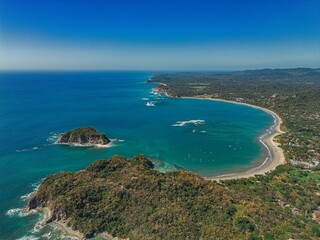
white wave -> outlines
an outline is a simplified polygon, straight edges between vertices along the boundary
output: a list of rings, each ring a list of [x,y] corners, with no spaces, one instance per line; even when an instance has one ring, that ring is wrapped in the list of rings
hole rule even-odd
[[[32,184],[32,188],[33,188],[32,192],[26,194],[21,196],[20,199],[24,201],[27,201],[31,199],[32,197],[36,192],[40,186],[41,182],[46,178],[43,178],[42,180]]]
[[[154,102],[148,102],[147,101],[146,106],[151,107],[155,106]]]
[[[30,199],[31,199],[32,195],[33,197],[34,192],[29,192],[31,193],[28,193],[20,197],[21,200],[26,201]]]
[[[46,141],[51,143],[56,144],[60,138],[61,134],[61,133],[54,132],[50,132],[50,136],[46,139]]]
[[[31,184],[31,185],[35,191],[36,190],[37,190],[42,182],[47,178],[42,178],[41,180]]]
[[[41,239],[39,237],[31,236],[24,236],[18,239],[16,240],[36,240]]]
[[[75,147],[84,148],[89,147],[104,148],[110,148],[115,146],[112,141],[111,142],[105,145],[101,144],[88,144],[72,143],[73,144],[65,143],[55,143],[58,144],[63,145],[67,145]]]
[[[6,212],[6,215],[11,216],[13,216],[18,214],[24,209],[20,208],[14,208],[16,209],[11,209]]]
[[[118,140],[116,139],[110,139],[110,142],[107,144],[94,144],[86,143],[88,144],[74,143],[60,143],[57,141],[53,144],[58,145],[66,145],[74,147],[85,148],[89,147],[102,148],[109,148],[117,146],[115,145],[117,144],[113,144]]]
[[[27,201],[31,199],[32,197],[36,192],[38,190],[39,186],[35,187],[37,188],[33,188],[35,189],[31,192],[21,196],[20,199],[23,201]]]
[[[51,236],[51,232],[45,234],[43,234],[42,237],[50,239],[48,238]]]
[[[25,217],[26,216],[38,213],[38,212],[39,211],[33,210],[28,211],[27,208],[13,208],[15,209],[11,209],[6,212],[6,215],[11,216]],[[31,199],[34,194],[35,194],[39,187],[41,183],[44,179],[42,179],[42,180],[32,184],[32,188],[33,188],[32,192],[26,194],[20,197],[21,200],[23,201],[27,201]]]
[[[22,208],[14,208],[16,209],[11,209],[6,212],[6,215],[11,216],[16,216],[23,217],[35,214],[36,212],[37,214],[37,211],[33,209],[34,210],[27,211],[26,209]]]
[[[46,225],[46,222],[44,217],[42,216],[40,216],[39,221],[35,224],[33,228],[30,232],[33,234],[40,232]],[[43,235],[43,237],[49,237],[51,234],[51,232],[48,233]]]
[[[208,131],[199,131],[202,133],[206,133]]]
[[[43,222],[37,222],[33,228],[30,232],[32,233],[36,233],[40,231],[42,228],[43,230],[44,225]]]
[[[150,99],[148,98],[142,98],[142,100],[146,101]]]
[[[171,126],[180,127],[184,126],[188,124],[200,125],[205,123],[205,120],[189,120],[187,121],[178,121],[174,124]]]
[[[27,149],[23,149],[19,150],[16,150],[16,152],[24,152],[29,150]]]
[[[41,149],[38,147],[33,147],[33,148],[19,149],[15,151],[17,152],[24,152],[37,150]]]

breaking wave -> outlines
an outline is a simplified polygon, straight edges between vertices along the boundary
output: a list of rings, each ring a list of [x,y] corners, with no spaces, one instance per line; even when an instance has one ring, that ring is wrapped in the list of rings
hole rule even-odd
[[[153,102],[148,102],[147,101],[146,106],[150,107],[154,107],[155,105],[155,103]]]
[[[31,215],[38,213],[38,211],[34,210],[35,209],[29,211],[28,212],[26,208],[13,208],[15,209],[11,209],[6,212],[6,216],[7,215],[11,217],[17,216],[19,217],[23,217]]]
[[[189,124],[198,125],[200,125],[205,124],[205,120],[189,120],[187,121],[178,121],[174,124],[171,126],[178,127],[182,127]]]
[[[50,132],[50,134],[46,141],[52,144],[56,144],[58,141],[61,135],[61,133],[54,132]]]
[[[26,152],[35,151],[41,149],[40,147],[31,147],[33,148],[19,149],[15,151],[17,152]]]

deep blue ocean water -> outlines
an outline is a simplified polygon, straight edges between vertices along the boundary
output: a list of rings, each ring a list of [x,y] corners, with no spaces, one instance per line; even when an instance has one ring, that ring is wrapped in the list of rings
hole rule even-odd
[[[154,85],[145,83],[153,74],[145,72],[1,72],[0,77],[0,182],[0,239],[58,239],[58,235],[51,233],[53,228],[48,226],[39,230],[34,226],[42,217],[38,214],[21,217],[21,210],[27,203],[28,196],[44,177],[59,171],[74,171],[85,167],[95,160],[108,157],[115,154],[121,154],[128,157],[143,153],[153,160],[160,171],[180,169],[192,170],[206,177],[253,167],[259,165],[265,153],[257,138],[274,122],[272,116],[260,110],[241,105],[205,100],[167,98],[152,91]],[[114,140],[111,148],[81,148],[54,144],[57,133],[83,126],[93,126]],[[7,214],[10,209],[17,209],[15,213]]]

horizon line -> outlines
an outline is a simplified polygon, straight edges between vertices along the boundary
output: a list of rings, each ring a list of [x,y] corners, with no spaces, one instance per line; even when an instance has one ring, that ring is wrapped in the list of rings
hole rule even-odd
[[[269,70],[279,70],[300,69],[313,69],[315,70],[320,69],[320,65],[319,67],[311,67],[299,66],[297,67],[291,67],[275,68],[271,67],[257,68],[249,68],[243,69],[245,68],[225,69],[219,69],[221,70],[215,69],[216,70],[210,69],[76,69],[78,68],[72,69],[65,69],[61,68],[49,69],[37,69],[39,68],[31,69],[17,69],[0,69],[0,72],[94,72],[96,71],[101,72],[105,71],[106,72],[157,72],[229,72],[242,71]]]

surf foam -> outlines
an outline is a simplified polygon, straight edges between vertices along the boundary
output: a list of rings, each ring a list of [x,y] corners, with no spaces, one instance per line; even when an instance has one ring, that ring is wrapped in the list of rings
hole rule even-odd
[[[174,124],[171,126],[178,127],[182,127],[189,124],[200,125],[205,124],[205,120],[190,120],[186,121],[178,121]]]
[[[148,102],[147,101],[146,106],[150,107],[154,107],[155,105],[155,103],[153,102]]]

